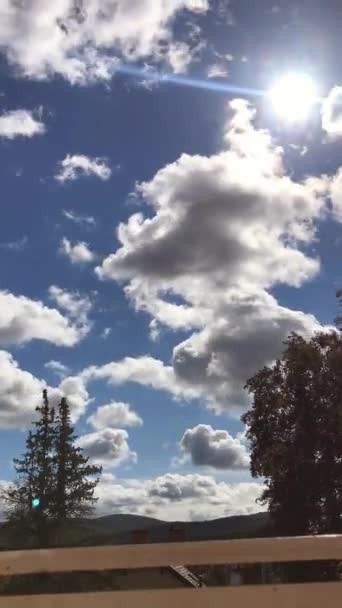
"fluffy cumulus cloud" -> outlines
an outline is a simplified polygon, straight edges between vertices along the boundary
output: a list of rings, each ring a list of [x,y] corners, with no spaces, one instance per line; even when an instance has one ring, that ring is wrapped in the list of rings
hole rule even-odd
[[[124,283],[126,295],[137,310],[146,311],[159,326],[194,331],[185,341],[175,347],[171,365],[167,366],[149,358],[130,361],[130,367],[139,366],[139,379],[136,373],[132,380],[152,385],[152,381],[172,392],[203,398],[216,411],[239,411],[248,404],[243,387],[247,378],[264,365],[273,361],[283,348],[283,342],[292,330],[306,336],[322,328],[314,316],[280,306],[270,291],[277,283],[297,287],[317,275],[320,269],[320,261],[308,253],[308,246],[315,239],[316,225],[328,210],[326,201],[331,182],[324,177],[310,177],[297,181],[287,175],[283,161],[283,150],[274,144],[268,131],[255,129],[253,122],[255,113],[246,101],[235,100],[230,103],[231,116],[224,131],[222,151],[210,157],[183,155],[175,162],[158,171],[151,181],[139,184],[137,190],[150,206],[152,214],[136,213],[118,227],[117,234],[120,246],[95,270],[100,279],[114,280]],[[154,367],[159,368],[156,378],[148,380],[149,372]]]
[[[0,138],[13,139],[20,136],[29,138],[34,136],[43,134],[45,131],[45,125],[38,119],[34,115],[31,111],[21,109],[21,110],[8,111],[0,116]],[[0,9],[0,15],[1,13],[1,7]]]
[[[229,484],[225,482],[215,480],[213,476],[191,474],[185,475],[169,473],[153,479],[141,480],[124,480],[116,479],[111,473],[104,473],[96,490],[96,495],[99,499],[97,509],[99,514],[124,513],[131,513],[154,516],[161,519],[177,521],[212,519],[218,517],[258,512],[263,509],[256,502],[262,491],[262,486],[257,483],[247,483]]]
[[[137,461],[137,454],[130,450],[128,442],[128,435],[126,431],[119,429],[106,428],[98,431],[81,436],[77,440],[78,446],[82,448],[85,455],[89,457],[92,462],[105,468],[111,468]]]
[[[291,331],[296,331],[305,337],[309,337],[316,331],[320,330],[321,326],[315,318],[300,311],[292,311],[279,305],[273,297],[265,292],[245,294],[238,291],[230,304],[222,309],[217,320],[210,323],[201,331],[197,332],[174,348],[172,364],[176,377],[182,380],[184,386],[197,385],[197,390],[201,390],[211,408],[219,412],[227,411],[236,416],[249,405],[249,399],[243,388],[247,379],[266,364],[271,364],[284,348],[283,343]]]
[[[258,294],[236,298],[235,306],[226,307],[221,313],[231,315],[229,321],[225,318],[209,324],[205,329],[195,333],[174,348],[172,365],[166,365],[160,360],[147,356],[137,358],[129,357],[102,365],[88,367],[80,374],[86,383],[96,380],[105,380],[114,385],[121,385],[130,382],[168,393],[178,401],[187,401],[198,399],[205,402],[209,408],[219,412],[228,412],[237,417],[249,404],[249,399],[244,387],[246,380],[265,364],[271,364],[283,349],[283,342],[292,330],[308,337],[322,328],[314,317],[298,311],[292,311],[279,305],[271,295],[262,292],[258,301]]]
[[[46,383],[29,372],[20,368],[17,362],[9,352],[2,350],[0,354],[0,428],[27,428],[36,417],[35,408],[41,401],[43,389],[47,387],[51,404],[56,407],[62,396],[67,396],[70,406],[73,423],[83,414],[89,401],[89,395],[82,379],[78,377],[67,377],[56,387],[49,387]]]
[[[237,470],[249,468],[249,457],[245,446],[238,437],[234,438],[226,430],[214,430],[211,426],[200,424],[193,428],[186,430],[180,442],[180,447],[183,454],[190,457],[193,464],[199,466],[208,466],[216,469],[227,470]]]
[[[120,402],[112,402],[98,408],[95,413],[88,418],[87,422],[92,425],[95,429],[100,430],[108,428],[121,428],[139,426],[143,424],[141,417],[133,410],[129,404]]]
[[[9,352],[1,350],[0,353],[0,428],[22,427],[31,421],[33,417],[35,408],[39,401],[44,385],[43,381],[37,378],[30,373],[21,369]]]
[[[68,258],[72,264],[86,264],[94,262],[96,259],[96,254],[90,250],[89,245],[85,242],[82,241],[73,243],[69,240],[67,238],[63,238],[60,244],[59,251],[60,254]]]
[[[54,389],[50,389],[50,397],[53,405],[56,405],[62,396],[66,397],[70,406],[71,416],[72,423],[74,423],[85,413],[87,405],[91,402],[87,388],[83,380],[80,376],[68,376],[63,378],[58,387]]]
[[[85,155],[70,155],[68,154],[60,163],[58,172],[57,172],[54,178],[62,183],[69,181],[73,181],[83,176],[88,176],[92,175],[102,180],[108,180],[111,175],[111,169],[106,160],[98,157],[92,158]]]
[[[313,220],[320,217],[324,202],[318,183],[307,181],[303,183],[294,182],[283,173],[280,150],[273,147],[268,134],[254,129],[250,123],[252,113],[243,101],[235,109],[237,113],[225,138],[231,149],[210,157],[182,155],[179,160],[159,171],[151,182],[141,184],[138,189],[154,209],[155,213],[151,220],[140,213],[132,215],[127,224],[119,224],[118,235],[121,246],[116,253],[109,256],[98,270],[99,277],[132,280],[136,274],[151,282],[154,289],[178,292],[187,299],[194,299],[191,293],[187,294],[184,283],[189,282],[189,292],[199,280],[217,288],[244,284],[270,287],[277,282],[296,286],[315,275],[319,269],[319,261],[309,257],[298,248],[298,244],[310,242],[313,235]]]
[[[321,111],[322,115],[322,127],[331,139],[334,139],[342,137],[342,86],[337,86],[332,89],[327,97],[323,102]]]
[[[58,0],[52,4],[34,0],[27,11],[27,4],[14,0],[5,0],[0,6],[0,45],[6,54],[8,59],[23,75],[40,79],[48,78],[57,73],[72,82],[83,84],[93,80],[110,79],[120,60],[129,61],[152,58],[162,60],[167,52],[168,46],[173,43],[172,26],[175,18],[181,11],[186,10],[196,13],[204,13],[208,8],[208,0],[141,0],[137,2],[127,2],[127,0],[87,0],[87,2],[76,2],[72,0]]]
[[[98,380],[106,380],[113,385],[119,385],[131,382],[169,393],[178,399],[191,399],[196,398],[199,394],[198,390],[192,386],[188,386],[177,380],[172,366],[165,366],[162,361],[149,356],[143,356],[138,358],[130,357],[126,357],[121,360],[102,365],[95,365],[88,367],[82,371],[81,376],[83,380],[87,383]]]
[[[78,322],[72,315],[63,316],[57,309],[48,307],[40,301],[34,300],[24,296],[18,296],[6,291],[0,291],[0,345],[4,346],[13,345],[24,344],[34,340],[44,340],[59,346],[64,346],[71,347],[78,343],[88,332],[89,328],[87,319],[83,316]]]

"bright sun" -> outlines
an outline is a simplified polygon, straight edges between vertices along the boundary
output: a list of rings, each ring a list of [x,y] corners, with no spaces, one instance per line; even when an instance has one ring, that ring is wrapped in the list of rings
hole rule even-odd
[[[298,73],[290,73],[280,78],[273,86],[269,92],[269,96],[274,109],[279,116],[290,122],[295,122],[304,121],[309,115],[317,99],[317,93],[315,84],[311,78],[307,75]]]

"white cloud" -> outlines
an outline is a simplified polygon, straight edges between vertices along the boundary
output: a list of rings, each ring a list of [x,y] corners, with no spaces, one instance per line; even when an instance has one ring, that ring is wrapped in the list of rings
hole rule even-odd
[[[227,69],[224,65],[216,63],[214,64],[213,64],[208,67],[207,74],[208,78],[227,78],[228,76],[228,71]]]
[[[42,391],[45,386],[44,382],[34,376],[30,373],[21,369],[10,353],[2,350],[0,353],[0,428],[21,428],[29,424],[34,417],[34,410],[41,398]]]
[[[208,0],[142,0],[133,3],[126,0],[87,0],[86,5],[72,0],[57,0],[53,4],[34,0],[28,11],[26,4],[12,0],[5,0],[0,7],[0,45],[9,60],[24,76],[39,79],[49,78],[56,74],[60,75],[73,83],[84,84],[91,81],[102,79],[106,80],[110,79],[121,58],[125,63],[148,59],[162,60],[167,52],[167,48],[173,41],[172,28],[175,17],[183,10],[188,10],[194,13],[205,13],[208,8]]]
[[[187,401],[197,399],[206,403],[209,408],[219,413],[226,412],[237,417],[251,404],[244,387],[246,380],[264,365],[273,363],[283,350],[283,343],[291,331],[296,331],[305,337],[310,337],[313,333],[323,329],[315,317],[300,311],[292,311],[279,305],[273,296],[263,291],[244,293],[238,290],[228,294],[228,302],[219,302],[220,294],[212,293],[212,297],[216,304],[219,317],[200,331],[193,334],[173,349],[172,366],[150,356],[129,357],[102,365],[94,365],[84,369],[81,375],[85,382],[105,380],[114,385],[120,385],[130,382],[168,393],[177,400]],[[332,325],[325,329],[334,329]]]
[[[96,225],[95,217],[79,214],[71,210],[63,210],[62,212],[64,217],[68,219],[74,223],[80,226],[87,226],[92,227]]]
[[[245,447],[238,437],[234,438],[225,430],[214,430],[211,426],[200,424],[193,428],[186,430],[180,442],[180,447],[183,455],[190,457],[193,464],[199,466],[208,466],[216,469],[229,470],[237,470],[249,468],[249,457]]]
[[[150,339],[154,342],[156,342],[159,340],[160,336],[160,328],[156,319],[152,319],[150,322],[149,327],[150,330],[149,335]]]
[[[106,380],[114,385],[120,385],[128,382],[132,382],[155,389],[168,392],[177,398],[189,399],[194,398],[199,394],[196,388],[184,386],[181,381],[178,381],[171,366],[165,366],[162,361],[153,358],[149,356],[143,356],[139,358],[125,357],[123,360],[98,366],[94,365],[87,368],[80,375],[86,383],[97,380]]]
[[[112,331],[113,330],[109,327],[105,327],[101,333],[101,337],[104,339],[108,338]]]
[[[21,109],[7,112],[1,115],[0,116],[0,136],[9,139],[13,139],[18,136],[25,137],[32,137],[36,135],[42,135],[45,131],[45,125],[34,117],[33,113],[29,111]],[[0,10],[0,16],[1,14],[1,8]]]
[[[82,379],[78,377],[65,378],[58,387],[48,387],[45,382],[27,371],[21,369],[11,354],[3,350],[0,353],[0,428],[13,428],[22,429],[27,428],[36,417],[35,408],[41,401],[43,388],[47,388],[51,404],[56,406],[62,396],[67,396],[70,405],[72,422],[75,422],[84,412],[89,400],[89,396]]]
[[[9,345],[24,344],[34,340],[44,340],[59,346],[65,346],[70,347],[76,345],[86,334],[87,327],[84,318],[81,324],[75,321],[73,322],[67,317],[63,316],[58,310],[46,306],[40,301],[33,300],[24,296],[18,296],[6,291],[0,291],[0,345]]]
[[[192,56],[191,51],[189,45],[183,42],[176,42],[171,44],[168,50],[168,60],[173,72],[178,73],[182,73],[186,71],[192,60]]]
[[[50,390],[51,400],[54,399],[54,404],[59,401],[61,396],[65,396],[67,399],[70,406],[72,423],[75,423],[85,412],[87,406],[91,401],[83,379],[79,376],[69,376],[64,378],[63,378],[57,389]]]
[[[216,46],[211,46],[211,50],[215,57],[221,60],[224,60],[230,62],[234,61],[234,57],[232,54],[228,53],[229,54],[221,53],[214,47]]]
[[[322,104],[322,108],[321,112],[322,116],[322,127],[331,139],[336,139],[342,137],[342,86],[335,86],[324,100]]]
[[[266,132],[254,130],[250,122],[253,115],[244,102],[234,106],[236,114],[226,135],[226,140],[231,149],[210,157],[182,155],[179,160],[159,171],[151,182],[141,184],[137,189],[154,208],[155,214],[150,220],[139,213],[130,217],[127,224],[119,224],[118,236],[121,246],[116,253],[106,258],[97,272],[101,278],[131,279],[137,274],[152,282],[152,287],[158,284],[176,290],[176,283],[194,276],[197,281],[204,277],[215,285],[229,276],[229,284],[240,282],[268,287],[277,282],[298,286],[305,280],[315,275],[319,269],[319,263],[299,250],[298,244],[310,242],[314,228],[313,221],[321,216],[325,200],[309,183],[293,181],[282,173],[280,148],[272,148],[270,137]]]
[[[139,415],[133,410],[129,404],[120,402],[112,402],[98,408],[95,413],[88,418],[87,422],[93,426],[96,430],[100,430],[108,428],[121,428],[139,426],[143,425],[143,421]]]
[[[86,382],[104,379],[115,385],[119,385],[132,382],[158,390],[166,391],[177,400],[199,399],[206,402],[207,406],[217,412],[227,412],[235,416],[240,416],[242,410],[249,406],[250,401],[243,387],[247,379],[266,364],[272,364],[276,357],[280,355],[283,349],[283,342],[292,330],[308,338],[316,331],[322,329],[317,320],[311,315],[281,307],[272,296],[262,291],[258,293],[242,293],[238,291],[230,294],[231,302],[219,304],[219,295],[213,292],[212,297],[217,305],[218,319],[176,346],[173,352],[172,365],[166,365],[161,361],[148,356],[136,358],[130,357],[103,365],[86,368],[81,374]]]
[[[195,387],[205,395],[208,406],[218,412],[228,412],[239,417],[242,409],[246,409],[250,403],[249,397],[243,388],[247,379],[264,366],[272,364],[284,349],[283,343],[291,331],[295,331],[307,338],[322,328],[314,316],[280,306],[272,296],[263,291],[258,292],[237,290],[226,294],[231,300],[219,307],[219,295],[215,308],[217,312],[217,319],[207,323],[206,327],[175,347],[173,353],[173,369],[178,382],[181,381],[183,386]]]
[[[85,155],[70,155],[68,154],[60,164],[59,170],[55,176],[55,179],[63,183],[67,181],[73,181],[83,176],[88,176],[93,175],[102,180],[108,180],[112,174],[111,169],[108,165],[106,159],[95,157],[97,158],[92,158]]]
[[[263,510],[256,502],[263,489],[262,485],[251,482],[231,484],[216,480],[213,476],[196,475],[166,474],[156,478],[144,480],[132,479],[116,479],[111,473],[105,473],[100,477],[100,482],[95,491],[95,495],[100,499],[97,505],[97,514],[128,513],[153,516],[163,520],[178,521],[209,519],[226,516],[248,514]]]
[[[332,214],[335,220],[342,223],[342,169],[340,168],[337,172],[333,179],[331,180],[330,193],[332,208]]]
[[[136,82],[136,86],[144,88],[146,90],[151,91],[160,86],[161,82],[162,82],[162,78],[161,74],[156,71],[155,67],[149,64],[145,63],[144,65],[144,69],[143,73],[145,77],[140,80],[139,76]]]
[[[28,242],[28,238],[27,236],[23,236],[23,237],[13,241],[11,241],[0,243],[0,248],[3,249],[14,252],[20,252],[24,250]]]
[[[88,244],[85,242],[81,241],[73,243],[69,240],[67,238],[63,238],[60,244],[59,251],[60,254],[66,257],[70,260],[72,264],[86,264],[94,262],[97,258],[96,254],[91,251]]]
[[[71,291],[52,285],[48,290],[50,299],[54,301],[59,308],[67,312],[72,319],[77,319],[80,326],[82,327],[85,334],[90,330],[91,324],[88,318],[88,315],[92,309],[93,305],[92,302],[88,296],[82,296],[78,291]]]
[[[137,212],[117,228],[119,248],[105,259],[95,271],[100,278],[124,282],[126,295],[135,308],[149,314],[157,323],[175,329],[195,330],[193,334],[174,349],[171,367],[147,357],[115,363],[125,369],[125,378],[168,391],[181,398],[201,397],[211,409],[237,414],[249,404],[243,387],[246,380],[265,364],[271,364],[283,349],[283,342],[293,329],[306,337],[322,327],[313,316],[281,306],[269,292],[277,283],[298,287],[318,274],[321,261],[308,253],[307,247],[315,238],[317,224],[326,214],[330,180],[323,176],[319,178],[310,177],[297,181],[287,175],[283,162],[283,150],[274,144],[269,131],[256,129],[253,124],[255,112],[243,99],[230,102],[231,117],[224,132],[222,151],[209,157],[182,155],[178,160],[158,171],[152,180],[138,185],[137,192],[144,197],[152,212],[145,216]],[[135,370],[131,377],[128,369]]]
[[[73,327],[77,330],[78,341],[79,341],[88,335],[93,325],[89,318],[89,315],[93,307],[93,303],[89,297],[82,295],[76,291],[70,291],[53,285],[50,286],[48,291],[50,299],[55,302],[58,308],[66,312],[73,322]]]
[[[137,457],[136,453],[130,450],[127,440],[128,436],[126,431],[119,429],[106,428],[92,433],[81,436],[77,440],[77,445],[83,449],[85,455],[89,457],[92,462],[105,468],[111,468],[137,461]]]
[[[59,361],[55,360],[50,360],[44,364],[44,367],[55,373],[59,376],[61,377],[65,377],[69,372],[69,368],[63,364]]]

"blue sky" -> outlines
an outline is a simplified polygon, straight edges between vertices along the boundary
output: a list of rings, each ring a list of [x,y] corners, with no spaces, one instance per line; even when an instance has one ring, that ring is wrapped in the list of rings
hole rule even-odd
[[[248,377],[280,354],[283,341],[292,329],[306,336],[332,325],[336,313],[335,290],[341,283],[342,178],[339,172],[342,129],[342,95],[336,61],[341,10],[333,1],[330,10],[321,8],[319,2],[295,2],[187,0],[129,2],[110,0],[104,9],[99,0],[57,2],[53,8],[34,1],[30,13],[13,0],[7,0],[0,10],[0,150],[1,172],[0,278],[0,478],[5,486],[13,477],[12,458],[20,454],[43,387],[48,386],[52,404],[67,395],[82,448],[105,469],[98,491],[98,513],[133,512],[169,519],[199,519],[256,511],[261,485],[250,477],[242,424],[238,420],[250,403],[243,387]],[[295,119],[298,90],[287,91],[288,106],[281,116],[267,92],[287,72],[300,72],[317,84],[317,98],[301,121]],[[229,88],[242,87],[239,95]]]

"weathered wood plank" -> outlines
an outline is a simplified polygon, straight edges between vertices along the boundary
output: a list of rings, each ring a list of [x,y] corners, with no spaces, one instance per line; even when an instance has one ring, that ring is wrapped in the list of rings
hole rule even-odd
[[[154,567],[183,564],[187,565],[245,563],[259,563],[289,561],[304,561],[330,559],[342,560],[342,536],[324,536],[288,538],[274,538],[221,541],[192,542],[159,544],[66,548],[0,552],[0,575],[33,573],[38,572],[51,572],[84,571],[113,569]]]
[[[212,605],[216,608],[226,608],[230,606],[237,608],[321,608],[325,606],[332,608],[342,608],[342,584],[338,583],[315,584],[267,586],[226,587],[196,590],[187,589],[164,591],[104,592],[94,593],[24,596],[0,597],[0,608],[114,608],[162,608],[189,608],[192,604],[199,608],[207,608]]]

